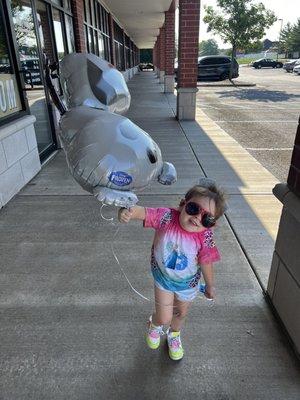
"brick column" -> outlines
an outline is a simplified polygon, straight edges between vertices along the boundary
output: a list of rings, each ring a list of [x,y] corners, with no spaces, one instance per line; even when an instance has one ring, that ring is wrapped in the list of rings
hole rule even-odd
[[[195,120],[196,106],[197,78],[198,43],[199,37],[200,3],[200,0],[179,0],[179,38],[178,61],[177,108],[177,119],[182,120]]]
[[[169,9],[165,14],[165,66],[164,89],[164,93],[174,93],[174,85],[175,81],[174,70],[175,48],[175,4],[174,0],[173,0]]]
[[[158,42],[156,41],[154,46],[153,53],[153,58],[154,70],[155,74],[157,74],[158,64],[158,56],[157,52]]]
[[[83,0],[72,0],[71,7],[72,5],[73,19],[74,28],[75,44],[76,52],[85,52],[87,51],[86,46],[84,32],[84,7]]]
[[[114,22],[113,18],[111,14],[108,15],[109,21],[109,29],[110,41],[110,45],[111,61],[110,59],[111,64],[115,66],[116,68],[116,58],[115,51],[114,34]]]
[[[158,35],[157,40],[157,67],[156,74],[159,79],[160,69],[160,35]]]
[[[277,184],[273,190],[274,194],[283,205],[273,256],[268,283],[267,293],[267,297],[272,304],[277,314],[287,331],[297,353],[300,353],[300,318],[295,318],[295,314],[300,308],[300,248],[299,244],[300,230],[300,119],[299,119],[289,173],[288,177],[287,184],[283,183]]]
[[[296,134],[294,145],[289,173],[287,182],[289,187],[296,195],[300,197],[300,118]]]
[[[159,83],[164,83],[165,69],[165,49],[166,51],[165,44],[165,26],[163,25],[164,26],[160,28],[160,66]]]

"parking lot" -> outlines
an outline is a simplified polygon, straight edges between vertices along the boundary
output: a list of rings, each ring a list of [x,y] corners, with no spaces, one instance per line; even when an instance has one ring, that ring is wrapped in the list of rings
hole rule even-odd
[[[234,81],[241,83],[248,83],[257,84],[253,87],[239,86],[224,86],[224,82],[200,83],[197,98],[197,104],[207,115],[236,140],[267,169],[282,182],[286,181],[300,112],[300,76],[286,72],[282,69],[261,69],[257,70],[250,67],[240,67],[240,77]]]

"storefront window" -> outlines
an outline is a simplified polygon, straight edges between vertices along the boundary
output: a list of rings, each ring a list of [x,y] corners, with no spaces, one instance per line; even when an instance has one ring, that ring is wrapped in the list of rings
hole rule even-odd
[[[73,18],[68,15],[65,16],[66,20],[66,32],[68,47],[68,52],[70,53],[75,52],[75,42],[73,24]]]
[[[54,31],[56,44],[58,56],[58,59],[61,60],[67,52],[66,51],[64,42],[63,37],[62,21],[62,17],[61,13],[58,9],[54,8],[53,9],[53,17]]]
[[[0,120],[19,111],[22,109],[18,88],[9,53],[9,50],[7,38],[5,30],[4,21],[1,8],[0,9]]]
[[[96,0],[84,0],[85,20],[85,35],[87,47],[88,51],[97,55],[107,60],[110,60],[109,30],[108,21],[108,13],[102,5]]]

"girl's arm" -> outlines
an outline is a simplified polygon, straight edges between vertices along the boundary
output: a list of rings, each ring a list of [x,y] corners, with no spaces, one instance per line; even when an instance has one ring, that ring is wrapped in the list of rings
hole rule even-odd
[[[127,223],[132,219],[145,220],[146,215],[145,208],[140,206],[135,206],[128,209],[126,208],[120,208],[118,214],[118,218],[120,222]]]
[[[206,297],[212,299],[215,297],[214,278],[214,272],[213,265],[212,263],[209,263],[201,265],[201,269],[206,285],[205,293],[204,293]]]

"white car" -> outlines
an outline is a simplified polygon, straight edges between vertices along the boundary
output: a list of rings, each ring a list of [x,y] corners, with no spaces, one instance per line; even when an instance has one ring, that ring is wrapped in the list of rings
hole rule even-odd
[[[295,73],[299,75],[300,75],[300,64],[298,64],[294,67],[293,72]]]

